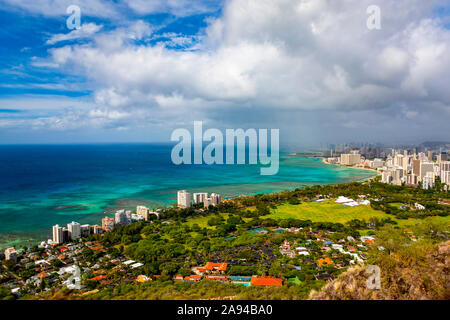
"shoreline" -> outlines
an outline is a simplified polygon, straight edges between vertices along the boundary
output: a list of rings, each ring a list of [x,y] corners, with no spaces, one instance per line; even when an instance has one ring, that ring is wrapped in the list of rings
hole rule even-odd
[[[359,180],[356,182],[368,182],[375,178],[376,177],[382,175],[375,169],[364,167],[346,166],[338,164],[330,163],[328,162],[326,157],[322,157],[322,163],[329,165],[333,165],[344,168],[355,169],[370,171],[375,173],[376,174],[374,177],[370,177],[365,179]]]
[[[29,239],[23,238],[23,241],[13,235],[12,234],[13,238],[7,239],[6,233],[4,236],[6,241],[1,241],[0,246],[1,250],[11,245],[15,247],[30,246],[41,243],[43,241],[49,240],[36,239],[37,235],[33,236],[34,239]],[[290,188],[285,188],[275,191],[270,192],[262,191],[246,193],[240,193],[239,195],[230,197],[233,199],[238,199],[243,197],[252,196],[263,193],[274,194],[280,193],[286,191],[290,191],[300,186],[294,186]],[[350,181],[338,183],[338,184],[354,182],[364,182],[369,181],[375,177],[366,177],[368,178],[350,180]],[[335,164],[338,166],[347,168],[358,169],[362,169],[364,168],[358,168],[352,167],[342,166]],[[330,165],[331,163],[326,162],[326,158],[322,158],[322,162],[326,164]],[[320,185],[334,184],[336,183],[317,183]],[[371,171],[376,171],[372,169],[365,169]],[[304,185],[300,187],[307,187],[307,185]],[[317,159],[320,157],[313,157]],[[304,158],[309,158],[308,156]],[[72,207],[71,205],[67,207]],[[48,227],[51,228],[51,226]]]

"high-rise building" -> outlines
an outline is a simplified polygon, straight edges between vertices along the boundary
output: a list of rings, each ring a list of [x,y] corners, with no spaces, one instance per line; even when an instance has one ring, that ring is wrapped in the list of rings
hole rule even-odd
[[[115,218],[105,216],[102,220],[102,229],[106,232],[110,232],[114,229],[115,225]]]
[[[426,156],[424,152],[420,152],[418,155],[418,159],[419,159],[423,162],[424,162],[428,161],[428,157]]]
[[[89,237],[91,229],[89,224],[84,224],[86,225],[81,225],[80,227],[80,231],[81,237]]]
[[[218,205],[221,201],[221,196],[219,194],[213,193],[212,193],[210,197],[211,199],[212,205],[214,206]]]
[[[418,184],[418,177],[416,175],[412,174],[408,174],[406,177],[406,184],[412,186],[417,186]]]
[[[394,166],[403,166],[403,158],[404,158],[402,154],[396,154],[394,158]]]
[[[413,159],[412,162],[412,173],[417,176],[420,176],[421,160],[417,159]]]
[[[403,180],[404,172],[403,168],[402,167],[398,167],[394,170],[393,175],[393,183],[396,185],[401,185]]]
[[[341,154],[340,163],[342,165],[350,165],[348,166],[359,164],[361,160],[361,158],[360,154],[355,154],[351,153],[353,154]]]
[[[388,155],[385,162],[386,166],[391,167],[389,166],[393,166],[393,159],[391,155]]]
[[[441,162],[439,166],[440,168],[441,173],[443,171],[450,171],[450,161],[444,161],[446,162]]]
[[[115,224],[116,226],[121,225],[126,225],[130,223],[131,223],[131,211],[126,211],[122,209],[123,210],[120,210],[116,211],[115,216]]]
[[[425,189],[429,189],[434,187],[435,177],[433,172],[427,172],[427,173],[422,179],[422,188]]]
[[[378,168],[382,168],[384,165],[384,161],[381,159],[375,158],[377,159],[374,159],[371,163],[371,168],[377,169]]]
[[[205,199],[203,203],[204,203],[204,208],[210,208],[208,207],[212,205],[212,199],[208,197],[208,198]]]
[[[15,249],[13,248],[9,248],[4,251],[5,256],[5,260],[8,261],[12,261],[16,263],[17,261],[17,253]]]
[[[387,170],[382,172],[382,180],[380,180],[384,183],[390,184],[393,180],[393,175],[391,170]]]
[[[100,234],[102,229],[103,228],[98,225],[91,225],[90,228],[90,233],[93,234]]]
[[[446,184],[449,185],[450,185],[450,171],[441,171],[441,182]]]
[[[209,206],[217,206],[221,201],[221,197],[219,194],[213,193],[209,196],[209,197],[205,199],[203,203],[205,208],[209,208]]]
[[[184,208],[191,207],[192,205],[192,195],[188,192],[186,190],[182,190],[177,192],[177,201],[178,205],[180,208]]]
[[[137,208],[136,212],[138,216],[146,221],[150,220],[150,216],[153,215],[155,215],[159,220],[159,214],[158,212],[150,211],[150,209],[144,206],[137,206]]]
[[[81,227],[79,223],[75,222],[71,222],[71,223],[67,225],[67,227],[69,234],[70,240],[75,241],[81,238]]]
[[[65,227],[64,226],[62,230],[63,238],[62,236],[63,240],[62,242],[65,243],[70,241],[71,240],[70,237],[69,230]]]
[[[428,160],[429,161],[433,161],[433,152],[432,151],[428,151],[428,158],[427,156]]]
[[[150,210],[147,207],[143,206],[137,206],[136,210],[136,214],[140,217],[144,219],[144,220],[148,220],[148,215]]]
[[[403,156],[402,163],[402,167],[404,171],[405,174],[408,173],[409,169],[410,157],[406,155],[407,156]]]
[[[208,198],[208,193],[194,193],[193,196],[193,200],[194,204],[204,203],[206,201],[204,200]]]
[[[434,163],[430,162],[422,162],[420,166],[420,178],[421,180],[426,176],[428,172],[434,173]]]
[[[53,244],[60,244],[64,242],[63,239],[63,228],[58,225],[56,225],[52,227],[52,233],[53,237],[52,238]]]

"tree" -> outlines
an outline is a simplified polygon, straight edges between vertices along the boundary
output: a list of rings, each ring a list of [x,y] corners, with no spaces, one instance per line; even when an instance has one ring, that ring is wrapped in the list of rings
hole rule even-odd
[[[8,289],[3,287],[0,287],[0,300],[10,300],[14,299],[14,297]]]

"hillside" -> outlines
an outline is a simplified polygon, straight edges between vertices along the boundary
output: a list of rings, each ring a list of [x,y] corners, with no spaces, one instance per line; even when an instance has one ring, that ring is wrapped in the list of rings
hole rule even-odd
[[[429,251],[427,246],[423,245],[415,246],[417,253],[415,256],[407,255],[405,251],[388,254],[376,260],[381,270],[381,290],[373,290],[367,289],[366,282],[369,276],[366,272],[365,268],[359,267],[352,268],[324,287],[318,292],[313,290],[310,295],[310,299],[318,300],[427,300],[450,299],[450,240],[436,245]]]

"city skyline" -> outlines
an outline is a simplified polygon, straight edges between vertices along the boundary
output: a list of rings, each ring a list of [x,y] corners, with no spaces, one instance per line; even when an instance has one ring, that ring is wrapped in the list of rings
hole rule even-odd
[[[167,142],[174,128],[191,126],[194,121],[204,121],[205,126],[217,128],[280,128],[280,145],[296,147],[356,140],[385,143],[412,144],[427,141],[449,141],[450,97],[447,90],[450,46],[449,11],[444,0],[398,2],[387,1],[351,1],[338,5],[326,0],[310,1],[160,1],[78,1],[23,1],[1,0],[1,41],[6,44],[0,53],[0,144],[27,143]],[[369,5],[378,5],[381,12],[381,28],[373,31],[367,28]],[[81,11],[80,29],[69,30],[67,7],[77,4]]]

